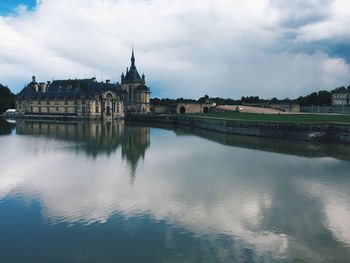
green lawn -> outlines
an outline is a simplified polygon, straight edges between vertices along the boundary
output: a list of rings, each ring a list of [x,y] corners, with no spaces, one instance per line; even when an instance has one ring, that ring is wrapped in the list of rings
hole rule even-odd
[[[202,118],[223,119],[235,120],[252,121],[278,122],[301,123],[327,123],[346,124],[350,125],[350,115],[327,115],[305,114],[265,114],[245,113],[241,113],[233,112],[231,113],[218,113],[196,114],[178,114],[178,116],[198,117]]]

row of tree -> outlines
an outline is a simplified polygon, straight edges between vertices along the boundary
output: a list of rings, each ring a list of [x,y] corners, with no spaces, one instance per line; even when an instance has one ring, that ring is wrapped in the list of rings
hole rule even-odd
[[[332,92],[350,92],[350,85],[346,88],[343,86],[332,90],[332,91],[323,90],[321,91],[311,93],[305,96],[300,96],[295,99],[284,98],[286,99],[278,99],[274,97],[270,99],[263,99],[258,96],[252,96],[242,97],[236,100],[230,98],[210,97],[207,95],[201,97],[197,100],[180,98],[178,99],[167,99],[151,98],[151,105],[167,105],[182,102],[188,102],[211,103],[215,103],[218,105],[226,105],[249,104],[262,104],[266,105],[273,104],[298,104],[301,106],[330,106],[332,102]]]
[[[6,111],[6,110],[11,108],[15,108],[15,96],[10,90],[7,86],[2,86],[4,85],[0,84],[0,114],[1,114]]]

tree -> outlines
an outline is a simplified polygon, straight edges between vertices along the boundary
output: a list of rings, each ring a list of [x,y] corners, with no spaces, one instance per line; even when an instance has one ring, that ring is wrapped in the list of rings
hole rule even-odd
[[[272,104],[278,103],[278,99],[276,97],[272,97],[274,98],[271,98],[270,103],[274,103]]]
[[[198,101],[198,102],[203,103],[209,103],[210,101],[210,99],[208,95],[206,95],[204,96],[199,98]]]
[[[15,108],[15,96],[9,89],[9,88],[0,84],[0,114],[1,114],[6,111],[6,110],[11,108]]]
[[[321,91],[319,91],[318,94],[318,105],[323,106],[330,106],[332,101],[332,97],[331,93],[325,90]]]

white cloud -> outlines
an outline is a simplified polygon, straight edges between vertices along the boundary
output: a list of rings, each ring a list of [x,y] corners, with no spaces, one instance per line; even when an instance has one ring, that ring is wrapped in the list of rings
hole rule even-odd
[[[340,0],[330,2],[322,0],[305,3],[298,1],[293,4],[285,1],[236,1],[223,0],[219,1],[207,0],[202,1],[138,0],[114,0],[94,1],[90,0],[62,1],[44,0],[39,2],[34,11],[27,11],[24,7],[19,8],[18,14],[10,17],[0,17],[0,82],[7,84],[15,91],[19,91],[35,72],[40,82],[53,78],[82,78],[94,75],[119,81],[121,72],[129,65],[131,44],[135,43],[136,53],[136,62],[140,73],[145,72],[148,83],[151,87],[154,96],[173,97],[198,97],[206,93],[212,96],[235,97],[246,95],[293,97],[321,89],[329,89],[350,83],[349,66],[345,61],[318,51],[312,54],[304,52],[296,53],[291,51],[294,45],[311,41],[347,35],[346,31],[349,11],[347,2]],[[294,34],[296,39],[288,39],[287,34]],[[324,64],[339,65],[335,67],[325,67]]]

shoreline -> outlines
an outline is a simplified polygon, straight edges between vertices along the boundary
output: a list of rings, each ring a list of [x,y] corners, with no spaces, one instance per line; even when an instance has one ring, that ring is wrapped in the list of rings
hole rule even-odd
[[[339,123],[317,123],[295,122],[283,122],[258,120],[242,120],[219,118],[191,116],[175,115],[128,115],[123,118],[117,120],[134,121],[138,121],[148,123],[159,123],[183,127],[191,127],[228,134],[281,139],[315,142],[343,143],[350,144],[350,125]],[[21,118],[15,116],[10,119],[16,119],[37,121],[60,122],[66,122],[83,121],[88,119],[73,118],[57,116],[42,118],[38,116],[27,116]],[[95,119],[92,121],[114,121],[111,119]]]
[[[350,143],[350,126],[345,124],[309,123],[274,122],[260,121],[255,121],[233,120],[195,117],[172,115],[153,116],[147,115],[135,115],[131,116],[126,116],[125,120],[130,121],[137,121],[170,124],[180,126],[184,126],[197,128],[229,134],[282,139],[317,142]]]

